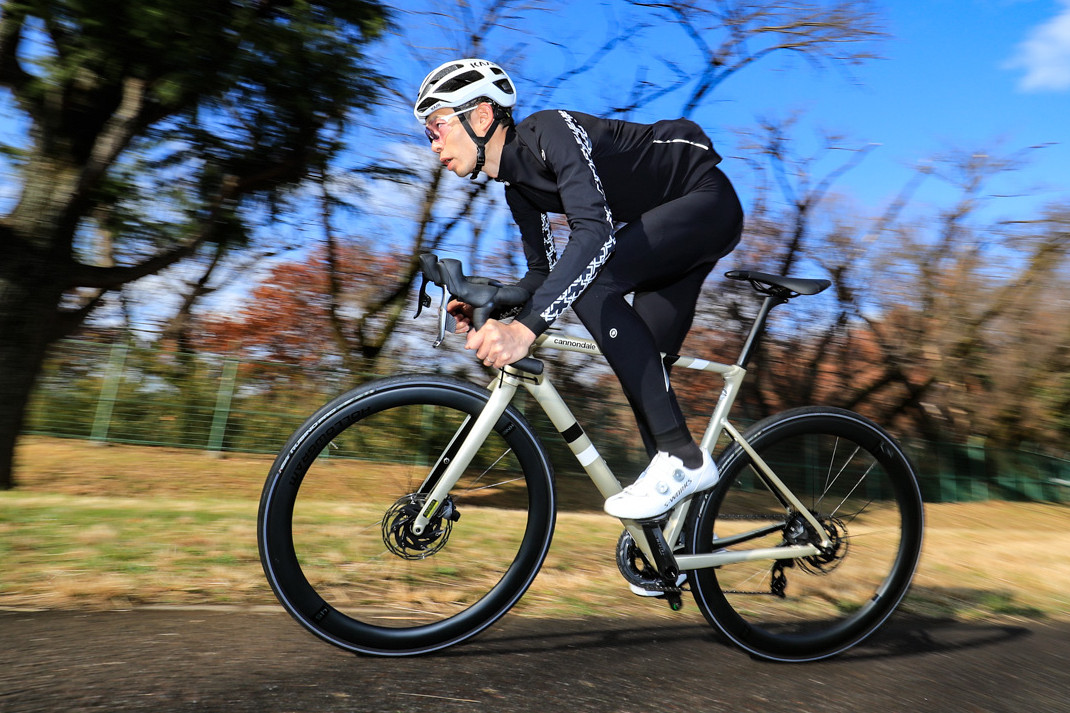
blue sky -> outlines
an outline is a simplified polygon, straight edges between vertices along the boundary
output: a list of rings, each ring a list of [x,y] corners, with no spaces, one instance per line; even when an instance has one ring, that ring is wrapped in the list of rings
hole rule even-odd
[[[886,59],[871,62],[857,71],[859,87],[826,75],[793,73],[791,82],[774,82],[785,102],[808,107],[814,123],[881,145],[849,178],[852,190],[867,202],[886,200],[916,163],[951,147],[973,151],[1011,152],[1034,145],[1057,144],[1033,153],[1029,166],[1011,177],[1011,181],[1043,201],[1070,198],[1070,2],[1011,0],[933,0],[923,3],[901,1],[884,3],[892,36],[880,49]]]
[[[839,69],[817,70],[802,62],[770,57],[737,74],[718,89],[715,100],[694,114],[719,145],[731,149],[737,130],[752,125],[757,116],[782,117],[800,111],[800,147],[822,130],[846,135],[849,147],[877,143],[864,162],[837,183],[837,191],[853,196],[865,210],[879,211],[902,187],[919,163],[951,150],[1004,155],[1038,145],[1049,145],[1042,150],[1028,152],[1029,162],[1020,170],[992,183],[992,191],[1027,196],[1000,203],[1007,213],[1030,211],[1057,201],[1070,200],[1070,0],[887,0],[876,3],[891,37],[875,46],[882,59],[872,60],[846,74]],[[557,26],[585,29],[566,38],[578,55],[585,40],[593,50],[613,28],[611,17],[619,17],[619,4],[580,0],[563,11],[573,20]],[[642,49],[654,56],[676,53],[689,42],[677,29],[667,25],[643,36]],[[679,109],[679,103],[665,102],[641,112],[633,118],[646,121]],[[921,201],[943,202],[950,195],[934,180],[918,194]],[[579,109],[600,113],[607,98],[581,95]],[[739,171],[728,158],[725,171]]]
[[[834,186],[853,200],[861,219],[880,212],[909,179],[918,163],[951,149],[1000,154],[1046,144],[1024,168],[990,185],[993,192],[1024,196],[998,201],[990,218],[1030,219],[1046,205],[1070,202],[1070,0],[874,0],[891,37],[874,48],[884,57],[853,69],[849,77],[837,69],[817,70],[785,56],[766,59],[729,79],[694,117],[708,132],[726,158],[724,166],[748,201],[748,173],[740,157],[736,131],[754,126],[756,116],[781,117],[800,111],[803,118],[795,137],[803,149],[819,129],[846,135],[848,147],[881,144]],[[562,0],[555,13],[528,13],[513,32],[501,26],[492,30],[486,46],[499,51],[525,41],[532,56],[515,75],[521,94],[520,115],[532,109],[523,100],[538,91],[539,84],[599,47],[608,37],[627,32],[628,5],[620,0]],[[554,105],[599,114],[628,91],[636,64],[679,57],[690,45],[678,27],[666,23],[636,34],[634,44],[610,57],[598,68],[599,80],[576,79],[553,97]],[[406,0],[398,5],[408,37],[394,40],[379,53],[411,92],[433,64],[455,58],[457,34],[443,36],[443,29],[458,23],[448,17],[412,16],[407,10],[455,10],[454,0]],[[408,151],[427,151],[406,99],[381,112],[371,121],[402,132],[413,129]],[[359,164],[384,153],[398,155],[395,140],[358,129],[352,147]],[[21,142],[24,126],[14,121],[10,98],[0,91],[0,141]],[[953,195],[939,181],[929,180],[917,195],[919,210],[946,205]],[[379,210],[365,204],[368,219],[403,213],[406,193],[392,185]],[[632,118],[643,121],[679,115],[679,100],[670,99],[636,113]],[[18,188],[0,165],[0,210],[10,207]],[[486,0],[469,2],[476,12]],[[495,224],[505,228],[505,215]],[[458,190],[467,182],[453,181]]]
[[[818,129],[845,134],[849,146],[881,144],[837,184],[836,189],[853,197],[863,211],[878,212],[908,179],[915,165],[951,148],[973,152],[1010,153],[1033,145],[1053,144],[1031,153],[1028,166],[992,184],[993,191],[1028,197],[1000,203],[1007,214],[1028,213],[1053,202],[1070,200],[1070,0],[878,0],[875,6],[884,16],[890,37],[875,48],[884,57],[852,70],[851,78],[838,70],[817,70],[786,57],[769,58],[741,72],[719,88],[713,100],[694,115],[728,156],[724,167],[747,192],[744,168],[732,158],[737,130],[753,125],[757,116],[783,117],[800,111],[803,118],[797,136],[802,148]],[[522,98],[538,89],[536,84],[568,65],[564,50],[548,49],[542,42],[557,41],[576,57],[584,56],[622,29],[631,10],[619,0],[573,0],[552,13],[525,17],[522,25],[537,61],[528,61],[518,78]],[[612,100],[627,92],[634,63],[680,56],[689,43],[677,27],[667,24],[639,33],[630,55],[617,53],[599,69],[602,80],[594,90],[590,81],[576,80],[553,98],[559,105],[602,114]],[[424,47],[443,46],[441,26],[432,18],[402,14],[401,21],[425,35]],[[636,120],[651,120],[679,112],[679,100],[666,100],[633,115]],[[11,106],[0,93],[0,139],[19,140],[10,120]],[[390,68],[413,86],[428,68],[407,60]],[[948,197],[937,182],[931,180],[919,195],[922,201],[940,202]],[[435,0],[403,2],[404,9],[449,9],[456,6]],[[432,62],[452,58],[453,50],[420,52]],[[494,29],[498,49],[510,46],[508,30]],[[13,186],[0,179],[0,205],[13,196]],[[406,53],[396,45],[382,55],[393,61]],[[407,107],[397,106],[397,120],[412,121]]]

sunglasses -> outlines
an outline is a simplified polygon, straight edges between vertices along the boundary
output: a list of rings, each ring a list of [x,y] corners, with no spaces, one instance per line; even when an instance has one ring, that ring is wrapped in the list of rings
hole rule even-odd
[[[447,119],[475,110],[476,106],[470,108],[437,117],[429,123],[425,125],[424,130],[425,134],[430,142],[443,141],[445,137],[449,132],[452,125]]]

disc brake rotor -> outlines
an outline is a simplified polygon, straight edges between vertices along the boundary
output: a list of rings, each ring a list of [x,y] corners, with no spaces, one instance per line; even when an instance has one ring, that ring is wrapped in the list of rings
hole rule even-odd
[[[798,560],[801,570],[811,574],[827,574],[837,568],[844,560],[848,551],[848,538],[846,525],[841,519],[832,516],[819,519],[830,542],[829,546],[820,553]]]
[[[399,557],[411,560],[425,559],[439,552],[447,544],[454,522],[460,517],[451,499],[447,498],[429,521],[423,532],[419,534],[413,532],[412,525],[423,510],[427,495],[422,493],[414,493],[402,497],[388,509],[382,520],[382,534],[384,543],[388,550]]]

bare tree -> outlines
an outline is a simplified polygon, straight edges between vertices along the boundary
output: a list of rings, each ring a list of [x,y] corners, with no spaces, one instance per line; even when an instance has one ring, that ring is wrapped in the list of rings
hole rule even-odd
[[[665,96],[683,94],[682,116],[689,116],[712,97],[714,91],[727,79],[769,56],[791,54],[819,68],[847,68],[877,57],[872,48],[874,42],[885,38],[880,14],[867,2],[850,1],[831,3],[792,1],[778,3],[691,0],[668,2],[632,1],[635,6],[652,11],[654,16],[678,26],[690,41],[698,59],[684,60],[675,47],[671,54],[660,58],[660,64],[677,78],[675,82],[667,83],[639,80],[633,89],[629,102],[613,109],[617,113],[626,114],[651,101]]]
[[[1063,297],[1070,277],[1070,234],[1066,209],[1053,209],[1041,219],[986,221],[996,199],[988,186],[1019,168],[1027,154],[952,153],[921,165],[886,209],[872,221],[853,218],[829,194],[834,181],[859,162],[870,147],[862,147],[818,176],[813,168],[837,146],[827,141],[813,156],[796,156],[783,126],[766,123],[761,141],[753,143],[750,154],[767,162],[757,216],[753,216],[748,249],[757,264],[781,269],[804,261],[821,267],[835,283],[833,308],[803,310],[803,321],[782,314],[757,365],[757,416],[787,405],[817,400],[861,410],[906,432],[933,440],[963,441],[975,434],[1001,446],[1066,441],[1067,380],[1064,376],[1070,344],[1070,308]],[[957,189],[957,197],[933,217],[909,210],[921,184],[938,179]],[[721,295],[728,315],[744,312],[749,298],[727,291]],[[775,186],[782,201],[767,197]]]

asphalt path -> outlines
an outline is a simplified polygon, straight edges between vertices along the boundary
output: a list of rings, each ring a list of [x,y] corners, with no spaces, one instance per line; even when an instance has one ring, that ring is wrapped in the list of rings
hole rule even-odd
[[[622,713],[747,711],[805,713],[861,712],[1070,713],[1070,624],[1020,621],[966,623],[895,616],[875,638],[836,659],[808,664],[776,664],[755,660],[724,642],[696,616],[642,621],[619,618],[552,621],[510,616],[472,642],[430,656],[396,659],[355,656],[321,643],[278,610],[208,609],[141,609],[113,612],[0,612],[0,711],[14,713],[105,711],[265,713],[456,711],[584,711]]]

